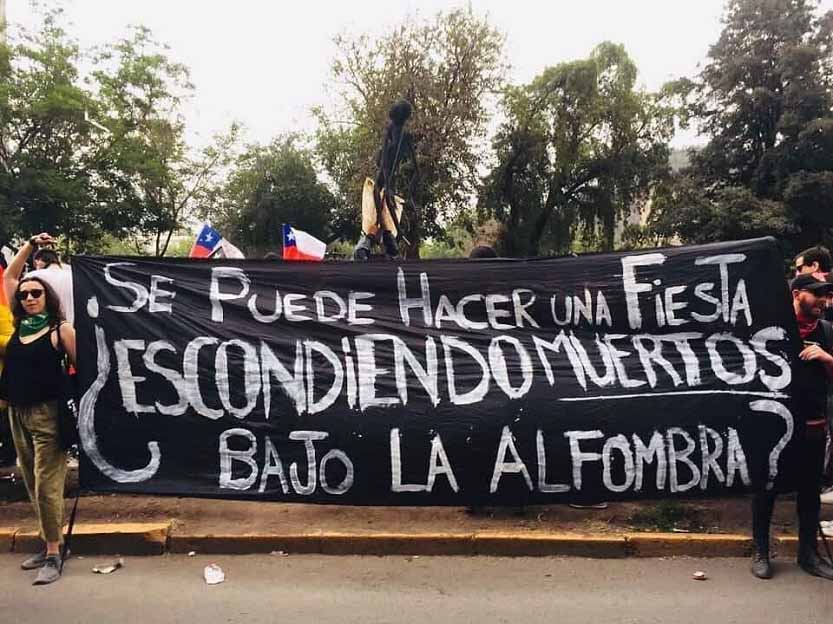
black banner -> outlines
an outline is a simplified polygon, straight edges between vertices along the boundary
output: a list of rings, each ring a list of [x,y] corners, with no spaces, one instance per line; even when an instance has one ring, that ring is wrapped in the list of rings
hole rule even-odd
[[[756,487],[790,487],[789,458],[800,423],[790,414],[790,365],[800,342],[776,245],[771,238],[743,242],[569,258],[522,260],[459,260],[369,264],[86,257],[73,259],[79,362],[83,486],[92,490],[327,503],[432,505],[517,504],[726,494]]]

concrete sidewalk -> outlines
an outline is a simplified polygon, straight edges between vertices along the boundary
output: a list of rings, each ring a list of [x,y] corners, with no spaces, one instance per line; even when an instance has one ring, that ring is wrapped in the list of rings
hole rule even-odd
[[[390,555],[584,556],[609,558],[690,556],[703,557],[735,557],[749,554],[749,502],[746,498],[690,501],[612,503],[605,510],[577,510],[564,505],[470,510],[462,508],[410,507],[357,507],[165,497],[100,495],[81,497],[72,551],[78,554],[152,554],[197,552],[203,554],[291,553]],[[5,502],[0,498],[0,551],[31,552],[39,547],[31,507],[27,501]],[[775,551],[782,556],[791,557],[796,545],[793,523],[795,502],[786,498],[777,504],[773,527]],[[823,517],[833,516],[833,506],[823,507]]]

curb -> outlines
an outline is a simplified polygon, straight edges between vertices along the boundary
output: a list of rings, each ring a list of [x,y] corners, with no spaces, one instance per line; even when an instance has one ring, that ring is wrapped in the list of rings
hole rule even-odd
[[[15,536],[19,532],[19,528],[0,527],[0,552],[11,552],[14,546]]]
[[[628,554],[626,536],[611,534],[613,535],[547,534],[491,533],[478,533],[474,535],[475,554],[491,556],[564,556],[598,558],[625,558]]]
[[[473,533],[426,533],[416,534],[384,533],[360,535],[345,533],[326,533],[321,536],[321,553],[333,555],[399,555],[436,556],[475,555]]]
[[[690,534],[668,533],[630,533],[625,535],[630,556],[650,558],[680,556],[702,557],[706,558],[725,557],[745,557],[751,555],[752,541],[748,536],[732,534]]]
[[[617,558],[634,557],[649,558],[686,556],[703,558],[746,557],[751,551],[751,538],[744,535],[724,534],[633,533],[617,534],[596,534],[496,532],[452,533],[379,533],[313,532],[282,534],[200,534],[180,535],[173,533],[171,522],[76,524],[71,549],[76,554],[162,555],[166,553],[181,554],[193,551],[199,554],[257,554],[282,553],[286,554],[444,556],[562,556],[596,558]],[[0,552],[30,553],[42,547],[37,533],[16,528],[0,527]],[[794,536],[784,535],[772,539],[779,557],[794,557],[798,538]]]
[[[282,551],[286,553],[309,554],[321,554],[320,534],[316,533],[307,534],[271,535],[251,534],[214,534],[170,535],[168,542],[168,552],[176,554],[184,554],[192,551],[207,554],[266,554],[277,551]]]
[[[83,555],[87,554],[160,555],[166,552],[171,523],[139,523],[97,524],[75,524],[70,548],[74,554]],[[36,552],[42,548],[42,543],[36,531],[19,531],[14,535],[13,551],[21,553],[29,553]]]
[[[779,557],[794,559],[796,557],[798,550],[798,536],[779,536],[775,541],[776,549],[776,555]],[[824,547],[820,546],[818,547],[821,549]]]

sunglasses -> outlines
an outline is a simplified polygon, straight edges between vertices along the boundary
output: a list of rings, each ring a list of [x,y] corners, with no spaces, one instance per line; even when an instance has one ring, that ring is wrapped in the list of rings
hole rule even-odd
[[[29,298],[38,299],[43,296],[45,290],[41,289],[31,289],[27,290],[21,290],[16,293],[16,299],[21,302]]]

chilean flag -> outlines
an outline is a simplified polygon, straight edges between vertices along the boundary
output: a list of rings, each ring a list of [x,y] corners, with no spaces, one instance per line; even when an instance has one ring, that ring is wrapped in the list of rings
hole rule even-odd
[[[189,257],[194,258],[206,258],[212,255],[212,254],[221,242],[223,238],[220,233],[207,224],[204,224],[198,235],[196,240],[189,253]]]
[[[326,243],[323,242],[303,231],[294,229],[289,224],[284,224],[283,229],[283,259],[291,261],[322,261],[326,252]]]

